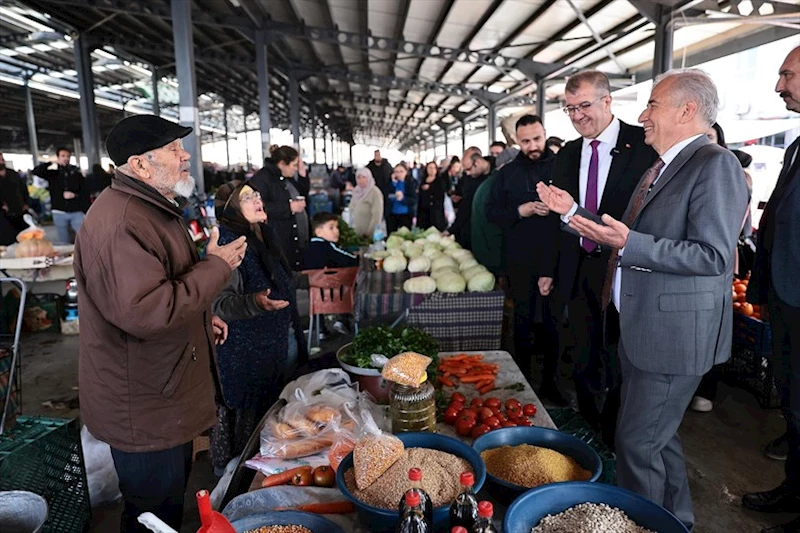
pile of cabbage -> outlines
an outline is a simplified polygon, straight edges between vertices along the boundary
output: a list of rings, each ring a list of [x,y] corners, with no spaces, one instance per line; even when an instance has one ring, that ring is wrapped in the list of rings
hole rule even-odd
[[[403,288],[406,293],[415,293],[428,294],[437,291],[444,293],[459,293],[467,290],[473,292],[488,292],[493,290],[495,285],[495,276],[483,266],[479,264],[470,251],[462,248],[455,240],[453,236],[442,236],[438,230],[432,227],[422,232],[404,227],[389,235],[386,244],[386,250],[372,253],[373,259],[383,259],[383,270],[390,273],[401,272],[407,270],[412,273],[423,273],[427,275],[414,277],[404,282]]]

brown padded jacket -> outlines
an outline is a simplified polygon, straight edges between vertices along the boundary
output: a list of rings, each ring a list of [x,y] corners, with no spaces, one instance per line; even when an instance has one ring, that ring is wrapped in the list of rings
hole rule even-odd
[[[213,255],[201,261],[177,206],[150,187],[118,171],[110,188],[106,189],[91,207],[76,238],[74,267],[79,289],[78,302],[80,321],[79,387],[81,418],[95,437],[121,451],[138,452],[163,450],[187,443],[215,423],[215,394],[221,399],[211,324],[211,304],[230,278],[231,270],[225,261]]]

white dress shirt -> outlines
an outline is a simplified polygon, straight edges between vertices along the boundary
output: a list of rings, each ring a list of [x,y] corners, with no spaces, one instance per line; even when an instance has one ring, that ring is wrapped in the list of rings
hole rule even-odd
[[[579,196],[578,200],[567,214],[560,216],[563,222],[568,223],[569,217],[575,214],[579,205],[585,207],[589,167],[592,154],[591,142],[596,139],[600,143],[597,148],[598,156],[598,192],[597,197],[598,209],[602,199],[613,157],[612,152],[616,147],[620,129],[620,120],[614,117],[608,127],[595,139],[583,137],[579,173]]]
[[[686,139],[675,144],[659,158],[665,163],[658,175],[653,182],[651,188],[656,184],[665,171],[683,149],[697,139],[706,134],[699,134]],[[620,302],[622,268],[619,262],[617,267],[613,282],[613,287],[612,300],[618,311],[621,311]],[[619,252],[619,258],[620,260],[624,252],[624,247]],[[637,189],[633,194],[638,194],[638,186]]]

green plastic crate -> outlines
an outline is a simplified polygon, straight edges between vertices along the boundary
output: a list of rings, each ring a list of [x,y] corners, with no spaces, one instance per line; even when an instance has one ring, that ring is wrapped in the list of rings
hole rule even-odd
[[[81,533],[89,530],[91,519],[91,510],[80,436],[80,428],[76,419],[69,420],[38,417],[19,417],[14,428],[0,436],[0,490],[27,490],[43,496],[48,502],[50,516],[43,529],[43,533]]]
[[[580,414],[569,408],[559,408],[547,410],[559,431],[572,435],[591,446],[598,454],[602,462],[603,470],[598,482],[609,484],[614,484],[616,473],[616,458],[614,454],[603,441],[601,436],[597,432],[591,428],[585,420]]]

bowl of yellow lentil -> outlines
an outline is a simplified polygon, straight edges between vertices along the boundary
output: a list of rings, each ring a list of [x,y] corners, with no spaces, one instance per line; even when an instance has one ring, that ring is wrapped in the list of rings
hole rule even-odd
[[[552,429],[537,427],[511,427],[494,430],[474,440],[473,447],[480,455],[486,467],[487,481],[486,487],[490,494],[502,502],[508,503],[527,490],[548,484],[572,481],[595,482],[602,474],[602,462],[599,456],[588,444],[570,435]]]

